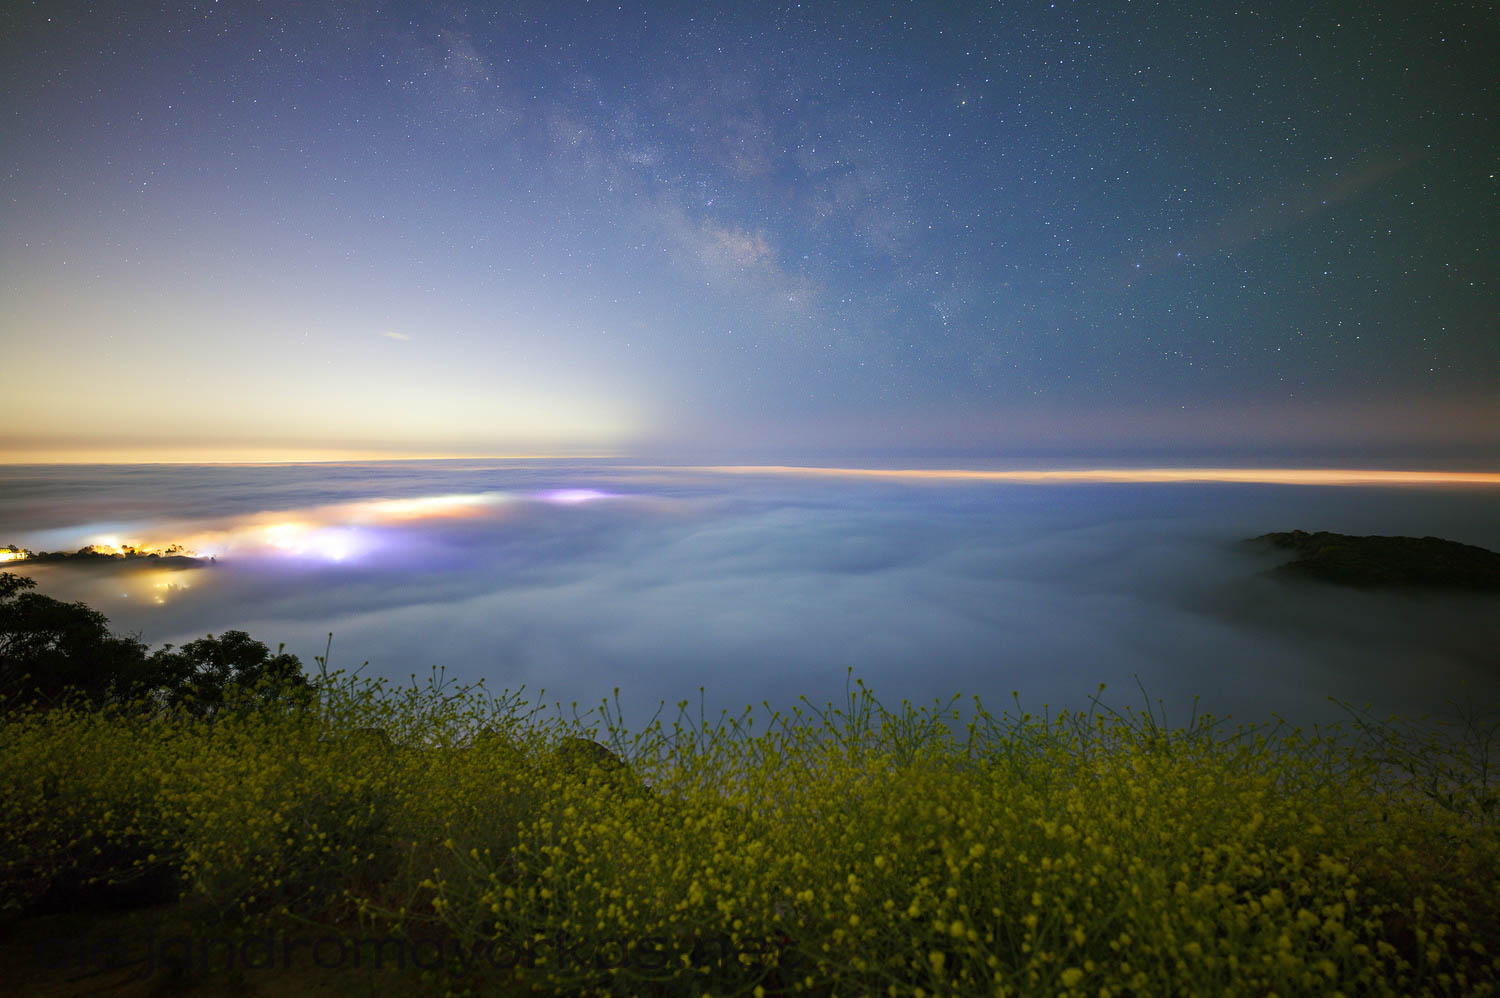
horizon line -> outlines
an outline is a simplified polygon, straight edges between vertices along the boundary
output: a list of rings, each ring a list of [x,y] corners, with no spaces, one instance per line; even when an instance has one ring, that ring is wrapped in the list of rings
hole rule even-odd
[[[1141,467],[1097,466],[992,469],[974,468],[897,468],[790,465],[641,464],[616,466],[617,470],[681,472],[747,476],[762,475],[907,481],[1044,484],[1069,483],[1131,484],[1210,483],[1317,485],[1500,485],[1500,472],[1317,467],[1245,467],[1170,465]],[[164,466],[264,467],[319,464],[412,463],[435,461],[567,461],[622,460],[621,453],[436,454],[426,455],[345,452],[301,457],[157,460],[11,460],[0,456],[0,467],[119,467]]]
[[[1500,472],[1410,471],[1389,469],[1180,467],[979,470],[975,469],[892,469],[770,465],[720,465],[714,466],[679,467],[674,470],[736,475],[789,475],[906,480],[1044,483],[1067,482],[1128,483],[1172,483],[1205,482],[1260,484],[1349,485],[1387,484],[1442,485],[1467,484],[1500,486]]]
[[[512,454],[429,454],[424,455],[349,452],[335,456],[322,454],[308,457],[228,458],[179,458],[126,460],[116,459],[58,458],[50,459],[14,459],[0,455],[0,467],[44,466],[48,467],[75,466],[135,467],[141,466],[270,466],[316,464],[394,463],[451,460],[491,461],[560,460],[612,460],[624,456],[617,453],[550,454],[546,453]]]

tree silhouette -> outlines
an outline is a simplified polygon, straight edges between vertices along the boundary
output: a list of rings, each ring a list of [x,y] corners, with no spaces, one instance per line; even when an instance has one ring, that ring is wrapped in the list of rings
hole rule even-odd
[[[278,701],[288,701],[312,694],[313,687],[304,676],[300,660],[294,655],[282,653],[280,649],[273,655],[265,644],[253,639],[245,631],[227,630],[216,639],[212,634],[174,649],[170,644],[153,653],[150,658],[161,694],[169,705],[181,707],[203,716],[214,716],[227,709],[248,709]]]
[[[33,579],[0,572],[0,692],[10,704],[19,699],[36,699],[46,702],[57,702],[69,688],[97,704],[142,696],[155,684],[144,644],[135,638],[115,636],[108,631],[108,618],[80,602],[66,603],[31,591],[35,586]]]
[[[151,654],[139,639],[110,634],[107,617],[82,603],[67,603],[33,592],[35,581],[9,572],[0,576],[0,710],[26,703],[56,704],[71,693],[96,706],[134,701],[146,707],[176,709],[211,718],[227,710],[247,710],[278,703],[306,702],[315,690],[296,656],[270,650],[243,631],[232,630],[174,647],[169,644]]]

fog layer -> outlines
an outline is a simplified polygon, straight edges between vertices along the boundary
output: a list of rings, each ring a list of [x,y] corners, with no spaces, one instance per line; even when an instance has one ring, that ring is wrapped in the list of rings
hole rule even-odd
[[[1018,690],[1025,708],[1083,706],[1101,682],[1112,706],[1141,705],[1138,683],[1178,721],[1197,708],[1256,722],[1276,713],[1299,722],[1340,716],[1330,695],[1412,715],[1446,702],[1500,699],[1500,600],[1472,595],[1366,593],[1281,580],[1267,573],[1280,559],[1236,548],[1238,539],[1284,529],[1439,536],[1500,550],[1495,490],[1178,484],[1041,484],[851,481],[587,465],[464,463],[262,467],[8,468],[0,472],[0,543],[54,551],[90,543],[181,544],[215,555],[214,565],[186,572],[12,564],[57,598],[84,600],[154,646],[238,627],[311,663],[333,632],[332,665],[402,679],[440,664],[449,675],[592,707],[618,686],[627,722],[642,723],[660,703],[704,697],[709,710],[842,697],[849,668],[889,704],[975,694],[999,708]]]

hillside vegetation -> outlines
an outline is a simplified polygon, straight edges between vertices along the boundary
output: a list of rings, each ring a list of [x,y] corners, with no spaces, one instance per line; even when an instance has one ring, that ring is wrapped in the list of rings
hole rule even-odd
[[[159,702],[9,707],[0,721],[0,902],[19,923],[66,907],[174,904],[206,938],[333,933],[317,967],[410,957],[380,990],[413,993],[1120,995],[1215,994],[1491,994],[1500,965],[1500,841],[1489,757],[1495,731],[1470,714],[1453,729],[1377,721],[1355,710],[1341,732],[1228,728],[1207,716],[1170,730],[1154,710],[1037,716],[952,702],[887,710],[859,683],[842,704],[705,719],[680,704],[676,721],[628,730],[609,703],[581,717],[433,679],[404,688],[326,674],[313,698],[252,698],[211,716]],[[180,973],[201,981],[255,978],[230,949]],[[308,972],[315,953],[303,949],[282,968]]]

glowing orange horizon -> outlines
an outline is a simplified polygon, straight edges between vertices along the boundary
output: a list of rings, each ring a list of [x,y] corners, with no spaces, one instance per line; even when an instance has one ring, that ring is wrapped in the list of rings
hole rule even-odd
[[[245,465],[340,464],[373,462],[463,460],[525,461],[604,460],[620,457],[613,453],[525,453],[509,454],[342,450],[294,451],[271,449],[230,449],[209,451],[181,450],[136,452],[113,450],[84,451],[74,450],[43,455],[22,451],[0,451],[0,465],[215,465],[224,466]]]
[[[739,466],[703,466],[675,469],[720,474],[752,475],[756,474],[887,479],[919,481],[962,481],[1040,483],[1073,482],[1123,483],[1172,483],[1205,482],[1318,485],[1500,485],[1500,472],[1411,471],[1364,469],[1188,468],[1011,470],[941,469],[894,469],[743,465]]]

